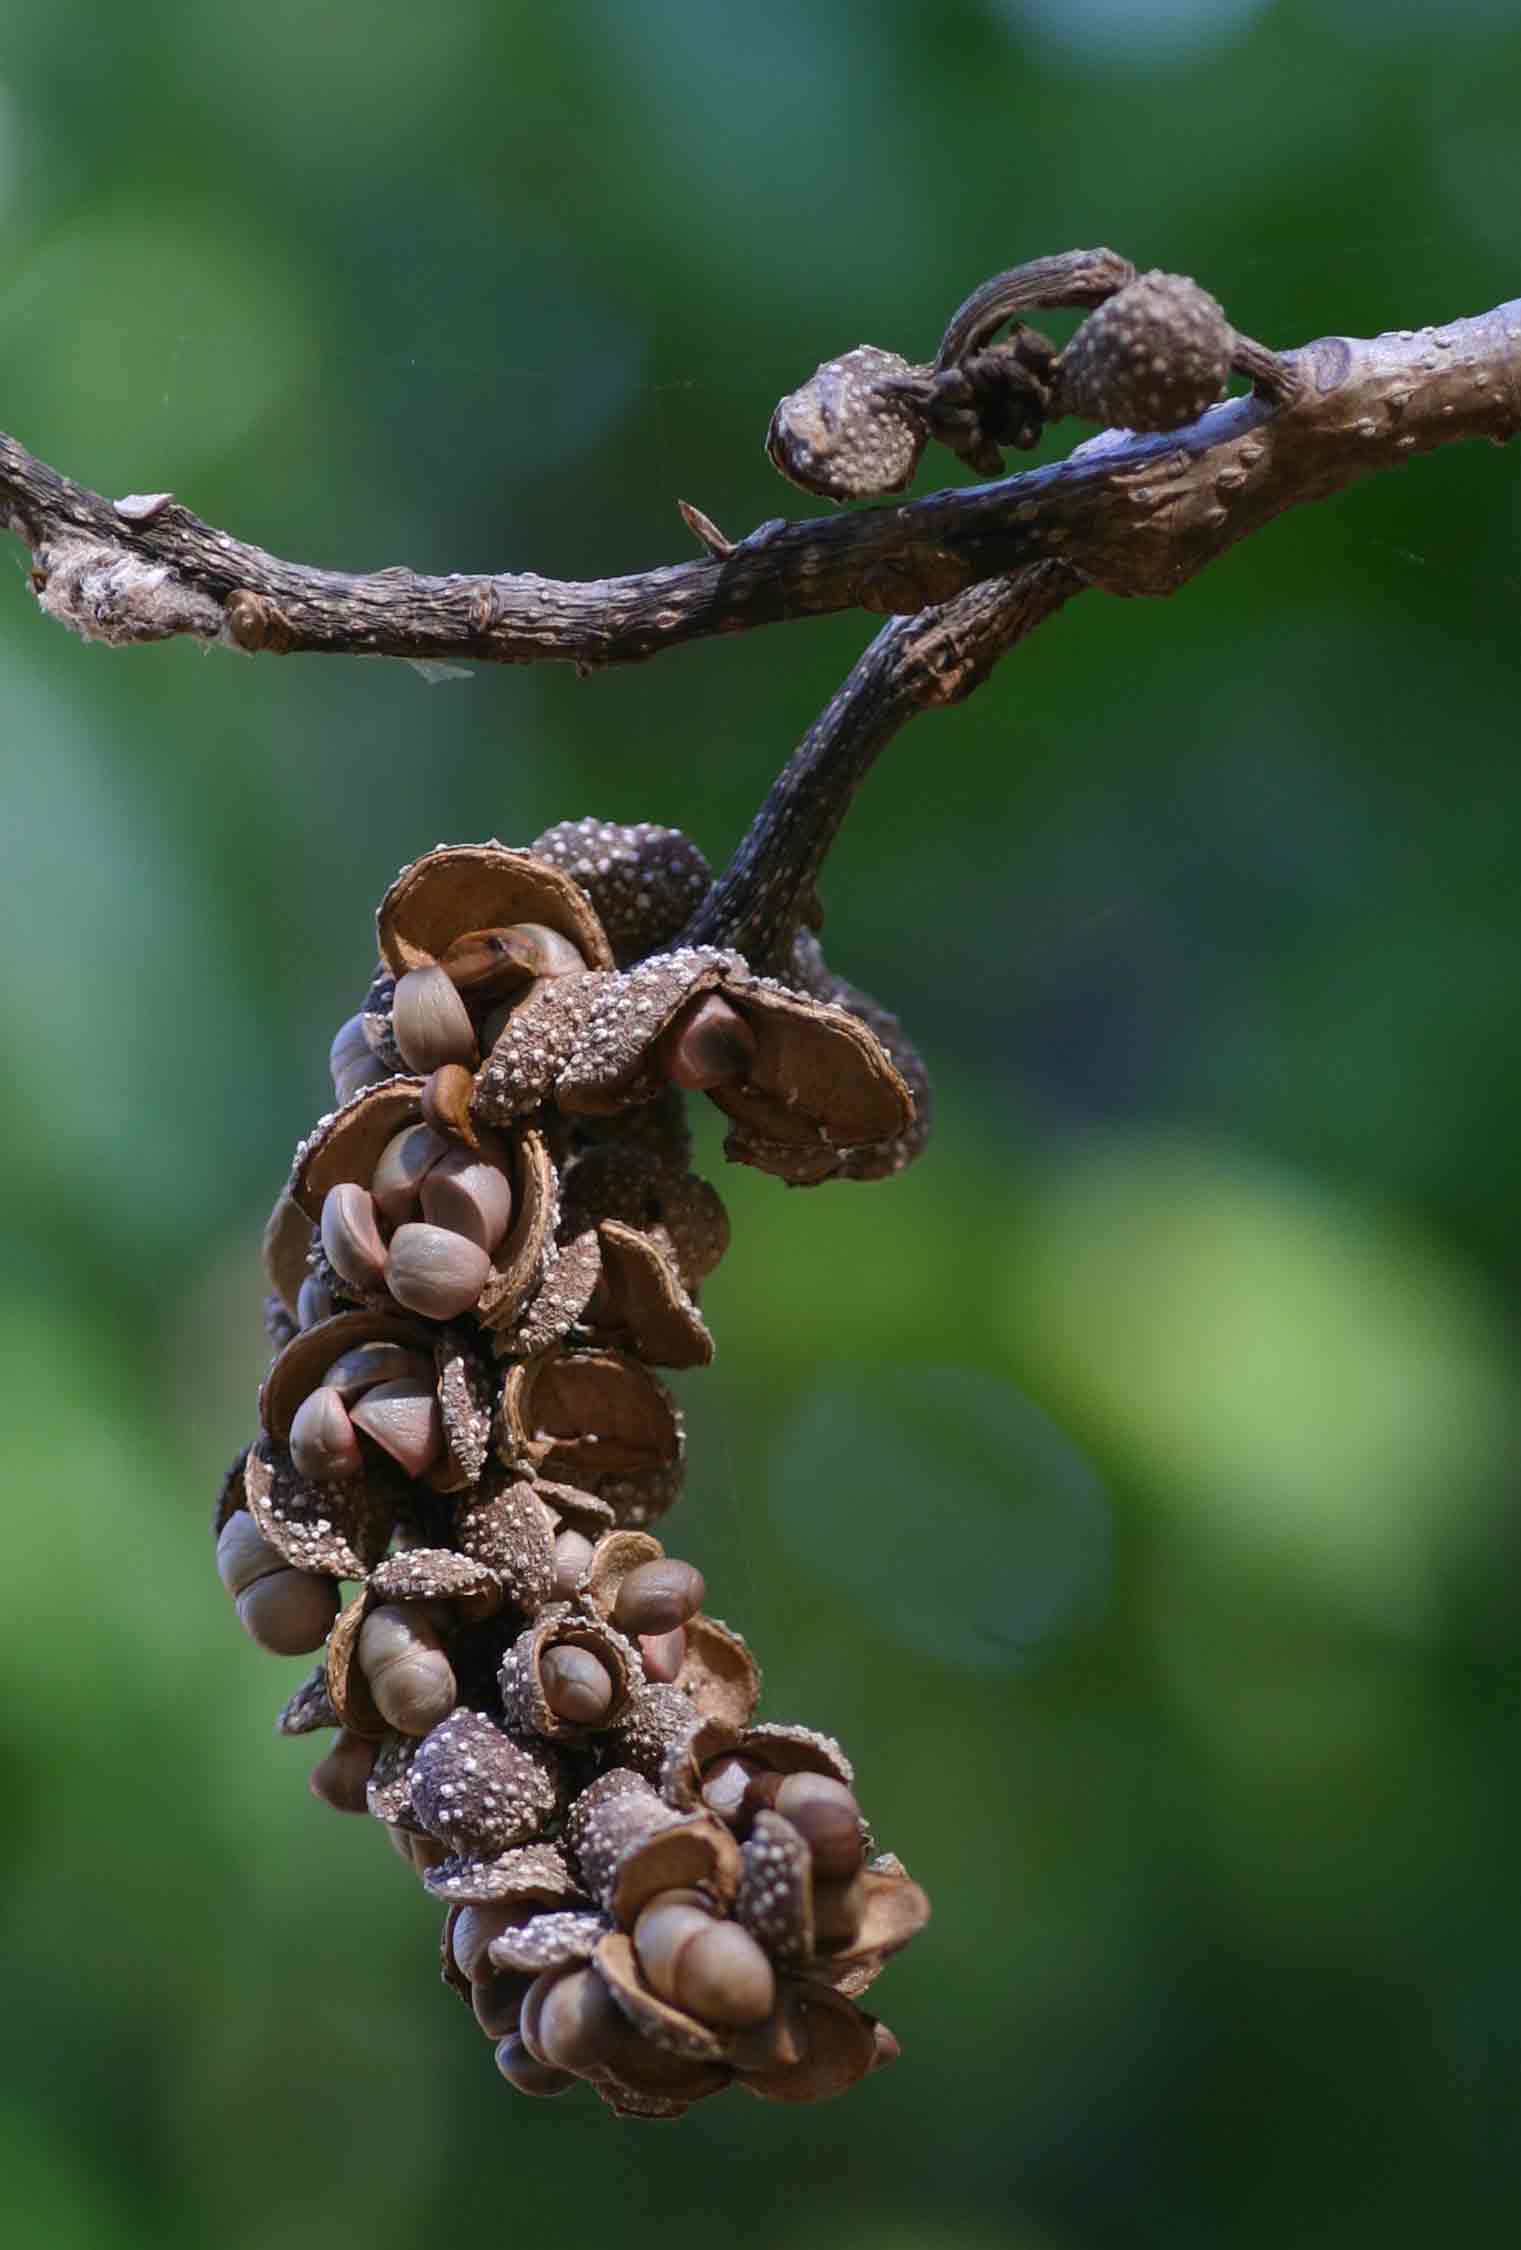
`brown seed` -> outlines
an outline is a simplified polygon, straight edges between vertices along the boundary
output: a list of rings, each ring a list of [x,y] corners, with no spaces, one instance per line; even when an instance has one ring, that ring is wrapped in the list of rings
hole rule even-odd
[[[471,1110],[475,1081],[471,1071],[461,1064],[445,1064],[426,1078],[420,1098],[425,1120],[440,1135],[463,1143],[473,1150],[479,1145]]]
[[[399,1732],[421,1737],[450,1714],[458,1697],[455,1678],[436,1631],[417,1607],[385,1603],[370,1612],[360,1629],[357,1656],[379,1712]]]
[[[687,1640],[685,1629],[678,1627],[666,1634],[637,1636],[646,1680],[658,1684],[673,1684],[679,1677],[686,1658]]]
[[[389,1074],[372,1051],[364,1035],[362,1015],[357,1014],[346,1020],[335,1036],[330,1049],[329,1063],[336,1096],[341,1105],[365,1086],[383,1081]]]
[[[531,1915],[534,1909],[515,1904],[504,1906],[465,1906],[454,1920],[450,1943],[455,1963],[463,1975],[471,1981],[493,1974],[487,1950],[493,1940]]]
[[[368,1813],[367,1784],[375,1762],[378,1744],[342,1730],[327,1753],[310,1772],[309,1787],[314,1797],[339,1812],[351,1814]]]
[[[738,1824],[744,1811],[747,1787],[759,1770],[755,1762],[739,1755],[723,1754],[710,1762],[703,1772],[701,1794],[704,1802],[718,1815],[728,1821]]]
[[[358,1400],[352,1411],[353,1424],[376,1442],[413,1478],[423,1475],[444,1451],[444,1434],[438,1399],[432,1382],[412,1377],[375,1385]]]
[[[259,1579],[288,1567],[279,1552],[262,1537],[249,1510],[245,1508],[232,1513],[223,1526],[217,1542],[216,1566],[226,1590],[235,1597]]]
[[[302,1476],[317,1481],[346,1478],[360,1473],[364,1460],[343,1397],[337,1389],[325,1385],[310,1392],[297,1409],[290,1424],[289,1448],[294,1464]]]
[[[526,923],[465,933],[451,943],[440,963],[458,989],[477,1001],[515,990],[531,979],[575,972],[585,969],[585,959],[570,940],[546,925]]]
[[[321,1240],[329,1261],[340,1277],[359,1290],[374,1289],[384,1283],[386,1252],[376,1224],[373,1202],[368,1190],[353,1182],[342,1182],[329,1189],[322,1204]]]
[[[315,1275],[308,1275],[302,1282],[298,1293],[297,1314],[299,1326],[303,1331],[332,1316],[336,1308],[331,1292]]]
[[[560,1532],[554,1542],[554,1579],[550,1597],[555,1600],[572,1600],[593,1552],[593,1543],[580,1532],[568,1529]]]
[[[405,1127],[387,1144],[376,1165],[370,1188],[378,1214],[391,1226],[417,1214],[421,1186],[429,1170],[449,1152],[452,1143],[426,1123],[417,1122]]]
[[[774,1809],[791,1823],[808,1843],[816,1876],[830,1881],[848,1878],[860,1868],[864,1851],[858,1802],[848,1787],[831,1777],[806,1771],[785,1776],[776,1795]]]
[[[240,1622],[253,1640],[270,1654],[287,1655],[308,1654],[323,1645],[338,1610],[338,1593],[332,1582],[311,1573],[284,1568],[256,1580],[237,1595],[235,1604]]]
[[[501,2041],[495,2051],[496,2066],[501,2073],[518,2091],[534,2096],[550,2097],[570,2090],[577,2082],[570,2074],[554,2070],[538,2061],[531,2055],[520,2037],[515,2034]]]
[[[520,1972],[506,1971],[490,1974],[472,1984],[471,2004],[482,2031],[495,2040],[518,2032],[524,1999],[534,1979]]]
[[[468,1012],[455,986],[444,970],[436,966],[408,971],[397,981],[392,1004],[392,1029],[400,1052],[411,1069],[425,1075],[448,1063],[474,1067],[479,1055]]]
[[[367,1390],[377,1384],[411,1379],[433,1383],[434,1367],[430,1358],[395,1342],[373,1341],[353,1347],[333,1362],[322,1377],[324,1385],[336,1389],[349,1407]]]
[[[465,1237],[488,1253],[493,1254],[507,1233],[513,1206],[511,1185],[502,1169],[473,1156],[468,1150],[455,1147],[442,1157],[421,1184],[422,1211],[427,1222]]]
[[[558,1717],[577,1725],[596,1726],[604,1720],[614,1700],[614,1681],[605,1666],[588,1650],[570,1643],[554,1644],[540,1661],[540,1679],[548,1706]]]
[[[447,1845],[438,1839],[393,1826],[387,1825],[386,1832],[392,1847],[413,1869],[420,1876],[428,1869],[437,1865],[449,1855]]]
[[[659,1040],[658,1051],[665,1073],[675,1085],[693,1091],[746,1077],[756,1054],[756,1036],[744,1018],[717,994],[709,993],[678,1017]]]
[[[601,1977],[588,1966],[557,1976],[538,2004],[535,2029],[535,2048],[549,2066],[583,2076],[604,2066],[617,2046],[623,2019]]]
[[[408,1309],[435,1320],[451,1320],[474,1306],[490,1270],[490,1256],[479,1245],[443,1228],[423,1223],[408,1223],[398,1228],[392,1240],[384,1278],[394,1298]]]
[[[636,1566],[621,1582],[613,1612],[613,1623],[628,1635],[663,1635],[683,1625],[700,1610],[707,1590],[702,1573],[690,1564],[668,1556]]]
[[[716,1920],[696,1907],[660,1899],[644,1909],[634,1927],[633,1942],[642,1971],[657,1994],[705,2023],[738,2027],[763,2021],[775,2006],[775,1980],[771,1965],[755,1940],[735,1923]]]
[[[861,1917],[861,1887],[853,1877],[845,1881],[815,1881],[813,1892],[815,1933],[818,1943],[825,1945],[842,1943],[854,1936]]]

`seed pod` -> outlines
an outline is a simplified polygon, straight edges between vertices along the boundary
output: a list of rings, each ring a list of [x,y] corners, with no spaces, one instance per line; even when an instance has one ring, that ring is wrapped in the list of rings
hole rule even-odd
[[[492,1255],[508,1233],[513,1203],[510,1182],[498,1166],[473,1157],[469,1151],[456,1147],[442,1156],[422,1181],[421,1201],[424,1217],[431,1225],[457,1233]]]
[[[616,1686],[608,1670],[591,1651],[575,1645],[563,1644],[552,1647],[540,1662],[540,1678],[550,1709],[560,1718],[577,1726],[596,1727],[604,1722],[611,1707]]]
[[[684,1628],[678,1627],[664,1634],[638,1636],[638,1645],[646,1679],[653,1684],[673,1684],[679,1677],[686,1659],[687,1639]]]
[[[358,1657],[380,1716],[401,1733],[424,1736],[453,1710],[457,1693],[454,1675],[437,1633],[420,1610],[402,1605],[383,1604],[366,1615],[359,1634]]]
[[[494,2041],[518,2032],[525,1997],[534,1980],[525,1974],[508,1971],[493,1973],[472,1984],[471,2005],[482,2031]]]
[[[369,1340],[345,1351],[329,1364],[322,1379],[324,1385],[336,1390],[349,1407],[375,1385],[409,1379],[430,1382],[434,1374],[433,1360],[401,1343],[382,1340]]]
[[[583,1967],[539,1978],[534,1986],[531,2018],[525,2002],[524,2015],[531,2024],[531,2047],[547,2065],[583,2076],[607,2066],[621,2043],[625,2024],[603,1981],[591,1967]]]
[[[490,1269],[490,1257],[478,1245],[440,1227],[410,1222],[396,1229],[384,1275],[392,1295],[408,1309],[435,1320],[452,1319],[473,1307]]]
[[[253,1640],[270,1653],[286,1655],[309,1653],[323,1644],[337,1611],[337,1592],[329,1580],[289,1568],[278,1551],[264,1540],[248,1510],[240,1509],[230,1514],[218,1539],[217,1568],[228,1591],[233,1595],[240,1622]]]
[[[353,1423],[395,1459],[409,1477],[418,1478],[442,1455],[444,1444],[442,1421],[438,1401],[432,1382],[411,1378],[377,1384],[359,1399],[352,1410]]]
[[[657,1042],[661,1066],[672,1083],[686,1090],[705,1090],[726,1082],[744,1080],[757,1053],[756,1034],[738,1011],[716,993],[708,993],[681,1013]]]
[[[423,1084],[421,1103],[425,1120],[440,1135],[474,1149],[479,1145],[472,1114],[475,1081],[472,1072],[462,1064],[445,1064],[430,1074]]]
[[[872,345],[862,345],[820,365],[806,383],[777,403],[767,436],[766,451],[781,475],[800,489],[839,501],[900,491],[911,482],[926,441],[925,421],[884,384],[909,378],[918,372],[901,355]]]
[[[846,1879],[859,1869],[865,1854],[859,1806],[852,1792],[839,1782],[820,1774],[801,1772],[784,1776],[774,1798],[775,1810],[797,1829],[809,1847],[816,1876],[828,1881]]]
[[[441,967],[411,969],[397,980],[392,1007],[392,1027],[398,1048],[409,1067],[424,1076],[445,1064],[457,1064],[473,1069],[479,1057],[470,1017],[456,987]]]
[[[462,1858],[487,1859],[535,1838],[547,1826],[558,1806],[560,1771],[555,1755],[543,1743],[514,1740],[484,1714],[459,1708],[427,1735],[412,1764],[411,1805],[417,1819]]]
[[[706,1592],[706,1582],[697,1567],[674,1558],[666,1557],[639,1565],[621,1581],[613,1611],[613,1624],[629,1635],[661,1635],[673,1632],[701,1609]]]
[[[322,1203],[321,1231],[322,1245],[331,1265],[341,1278],[362,1291],[384,1286],[387,1255],[376,1224],[373,1202],[368,1190],[353,1182],[340,1182],[329,1190]]]
[[[759,1944],[735,1923],[716,1920],[699,1908],[658,1898],[643,1910],[635,1924],[632,1940],[641,1969],[657,1995],[706,2023],[735,2027],[758,2023],[770,2015],[776,1999],[775,1975]]]
[[[310,1392],[297,1409],[290,1424],[289,1448],[293,1462],[302,1475],[314,1481],[345,1478],[358,1474],[363,1469],[363,1458],[345,1401],[338,1389],[324,1385]]]
[[[352,1814],[366,1814],[368,1810],[368,1783],[375,1761],[378,1744],[344,1730],[339,1733],[333,1746],[312,1770],[309,1779],[310,1793],[335,1811]]]
[[[755,1814],[750,1835],[742,1847],[742,1877],[734,1908],[735,1919],[756,1939],[770,1959],[780,1966],[801,1969],[814,1954],[813,1900],[814,1880],[808,1847],[799,1833],[776,1813],[761,1811]]]
[[[549,2097],[569,2091],[577,2082],[570,2074],[552,2069],[534,2058],[516,2033],[500,2041],[495,2051],[495,2059],[498,2070],[516,2090],[532,2096]]]
[[[338,1103],[344,1104],[363,1087],[383,1081],[389,1074],[373,1053],[365,1036],[362,1013],[346,1020],[332,1041],[329,1058],[330,1070]]]
[[[324,1283],[314,1275],[309,1275],[302,1281],[298,1294],[297,1315],[299,1330],[304,1331],[334,1316],[335,1306],[331,1292]]]
[[[431,1168],[447,1154],[452,1144],[429,1125],[421,1122],[407,1125],[388,1142],[377,1163],[371,1182],[371,1191],[377,1211],[386,1223],[393,1226],[416,1214],[422,1184]]]
[[[550,1598],[559,1601],[569,1601],[574,1595],[593,1553],[593,1544],[585,1535],[572,1529],[560,1531],[554,1541],[554,1578]]]
[[[1142,431],[1170,431],[1196,419],[1224,395],[1235,335],[1217,301],[1188,277],[1153,271],[1141,274],[1093,311],[1075,332],[1059,362],[1059,400],[1064,410],[1107,424]]]

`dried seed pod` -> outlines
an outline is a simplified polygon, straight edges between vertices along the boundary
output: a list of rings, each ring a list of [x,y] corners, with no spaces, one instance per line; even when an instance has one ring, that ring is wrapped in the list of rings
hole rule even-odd
[[[345,1730],[340,1732],[332,1747],[310,1774],[309,1785],[312,1794],[336,1811],[352,1814],[366,1814],[368,1810],[368,1783],[375,1761],[377,1744]]]
[[[604,1220],[595,1230],[600,1270],[597,1291],[585,1310],[586,1323],[611,1341],[624,1343],[646,1364],[682,1368],[709,1365],[713,1355],[712,1338],[677,1271],[674,1250],[664,1249],[653,1234],[647,1234],[613,1220]]]
[[[578,2081],[568,2073],[555,2070],[537,2060],[526,2047],[519,2035],[513,2034],[502,2040],[495,2050],[496,2067],[517,2091],[536,2097],[551,2097],[571,2090]]]
[[[397,1045],[409,1067],[424,1076],[449,1063],[473,1069],[479,1058],[473,1026],[463,1000],[447,973],[437,965],[412,969],[398,978],[392,1004],[392,1026]]]
[[[353,1182],[341,1182],[328,1191],[322,1204],[321,1235],[323,1249],[332,1267],[342,1279],[361,1291],[384,1287],[386,1270],[386,1251],[376,1224],[373,1200],[366,1189]]]
[[[262,1261],[266,1277],[284,1307],[300,1322],[300,1292],[307,1275],[307,1261],[313,1238],[311,1221],[287,1190],[282,1192],[265,1227],[262,1245]]]
[[[471,1993],[471,2004],[480,2028],[494,2041],[518,2032],[525,1998],[533,1983],[532,1977],[512,1972],[497,1972],[475,1983]]]
[[[444,1857],[425,1880],[431,1895],[451,1903],[535,1909],[541,1907],[553,1911],[582,1907],[586,1903],[561,1852],[553,1845],[540,1843],[511,1849],[488,1861]]]
[[[355,1476],[363,1469],[363,1458],[347,1407],[338,1389],[323,1385],[309,1393],[297,1409],[290,1426],[289,1451],[296,1468],[304,1477],[317,1480]]]
[[[873,2020],[829,1989],[807,1982],[798,1989],[805,2052],[802,2061],[773,2070],[741,2073],[737,2082],[759,2098],[781,2102],[808,2103],[829,2099],[847,2091],[874,2066],[877,2054]]]
[[[556,824],[536,838],[529,848],[537,860],[550,862],[574,879],[597,913],[621,964],[664,948],[679,934],[712,885],[712,872],[700,849],[681,831],[649,823],[619,824],[590,817]]]
[[[489,1956],[492,1967],[518,1969],[537,1975],[546,1971],[578,1966],[590,1959],[609,1926],[604,1916],[590,1911],[563,1910],[546,1913],[534,1913],[490,1939]]]
[[[1218,302],[1190,278],[1153,271],[1141,274],[1089,314],[1070,340],[1059,362],[1059,398],[1065,410],[1105,424],[1141,431],[1165,431],[1193,421],[1224,396],[1235,337]]]
[[[465,1237],[489,1255],[494,1254],[507,1234],[513,1207],[511,1184],[498,1165],[474,1157],[469,1151],[456,1147],[438,1159],[421,1183],[421,1204],[425,1219],[432,1225]]]
[[[543,1744],[512,1739],[489,1719],[474,1711],[458,1709],[429,1732],[412,1764],[411,1803],[419,1821],[460,1857],[489,1858],[539,1835],[556,1810],[560,1780],[553,1755]]]
[[[637,1642],[646,1679],[654,1684],[674,1684],[679,1678],[686,1659],[687,1643],[685,1631],[679,1627],[660,1635],[639,1634]]]
[[[636,1649],[620,1633],[600,1620],[584,1616],[563,1604],[553,1604],[541,1610],[531,1626],[515,1640],[503,1658],[499,1678],[504,1714],[510,1728],[574,1744],[584,1740],[590,1730],[615,1723],[644,1679]],[[579,1662],[581,1654],[592,1658],[595,1671]],[[586,1717],[570,1717],[571,1709],[586,1711]],[[611,1693],[603,1704],[604,1682]]]
[[[385,1281],[395,1299],[410,1310],[436,1320],[452,1319],[473,1308],[490,1269],[490,1257],[479,1245],[438,1226],[410,1222],[399,1227],[393,1237],[384,1270]]]
[[[633,1928],[633,1944],[641,1970],[659,1996],[703,2022],[734,2028],[761,2022],[771,2014],[776,1999],[774,1971],[758,1944],[738,1923],[717,1920],[698,1907],[657,1899],[642,1911]]]
[[[398,972],[436,962],[462,934],[528,923],[543,924],[569,938],[592,966],[610,967],[612,956],[604,932],[583,891],[559,868],[526,852],[491,844],[437,847],[401,872],[382,901],[376,918],[381,951],[387,964]]]
[[[898,396],[880,388],[885,379],[905,380],[918,372],[900,354],[864,344],[821,365],[804,385],[778,402],[767,434],[766,451],[781,475],[801,490],[840,501],[902,491],[912,480],[927,438],[924,420]]]
[[[385,1551],[396,1519],[404,1485],[388,1463],[367,1464],[364,1475],[343,1480],[314,1482],[301,1476],[284,1447],[263,1439],[247,1456],[244,1474],[244,1499],[260,1534],[291,1568],[338,1578],[362,1578]]]
[[[364,1308],[347,1310],[298,1333],[272,1364],[260,1393],[259,1412],[264,1429],[276,1442],[287,1443],[296,1411],[311,1392],[322,1385],[337,1390],[347,1406],[375,1382],[431,1372],[433,1361],[433,1330],[399,1312]]]
[[[393,1226],[417,1214],[423,1184],[430,1170],[455,1146],[423,1121],[404,1126],[385,1146],[375,1167],[370,1187],[376,1210],[387,1224]]]
[[[583,1534],[571,1528],[557,1534],[554,1543],[554,1575],[552,1595],[555,1600],[568,1602],[574,1597],[593,1555],[593,1543]]]
[[[550,1514],[531,1486],[524,1483],[508,1483],[503,1470],[487,1469],[476,1492],[462,1507],[455,1524],[455,1537],[462,1553],[487,1565],[500,1580],[514,1605],[532,1617],[552,1599],[554,1553]]]
[[[633,1473],[664,1468],[679,1460],[682,1443],[680,1419],[671,1396],[657,1377],[624,1354],[588,1351],[569,1353],[556,1349],[510,1368],[503,1390],[503,1428],[499,1443],[505,1459],[553,1475],[592,1476]]]
[[[757,1053],[756,1035],[744,1018],[718,993],[708,993],[680,1013],[659,1041],[660,1065],[671,1082],[685,1090],[704,1091],[732,1080],[745,1079]]]
[[[345,1021],[332,1041],[329,1058],[330,1070],[336,1096],[340,1105],[347,1103],[356,1092],[384,1080],[389,1074],[373,1052],[365,1035],[363,1014],[356,1014]]]
[[[802,1772],[783,1777],[774,1800],[775,1811],[790,1822],[808,1845],[816,1875],[827,1881],[848,1878],[860,1868],[864,1855],[864,1838],[859,1806],[851,1790],[826,1775]]]
[[[391,1726],[408,1735],[425,1735],[449,1715],[456,1701],[456,1681],[438,1634],[419,1610],[385,1602],[367,1613],[359,1633],[358,1659],[378,1711]]]
[[[634,1769],[652,1783],[666,1803],[682,1810],[699,1809],[699,1794],[703,1769],[736,1742],[736,1730],[724,1722],[703,1717],[685,1694],[668,1682],[648,1685],[637,1693],[615,1729],[608,1751],[613,1763]]]
[[[380,1383],[366,1391],[352,1409],[352,1423],[383,1448],[411,1478],[420,1477],[442,1455],[444,1444],[443,1428],[438,1399],[432,1381],[412,1377]]]
[[[672,1633],[700,1610],[707,1591],[703,1575],[695,1566],[669,1556],[639,1564],[621,1581],[613,1610],[613,1623],[630,1635],[662,1635]]]
[[[583,2076],[599,2071],[615,2058],[625,2024],[603,1981],[590,1967],[582,1967],[540,1976],[523,2008],[524,2039],[546,2065]]]
[[[737,1728],[746,1726],[760,1694],[762,1674],[743,1637],[717,1619],[699,1613],[686,1624],[687,1654],[677,1683],[704,1716],[723,1720]]]
[[[643,1974],[631,1940],[624,1932],[610,1932],[599,1944],[592,1963],[626,2021],[627,2041],[610,2067],[620,2081],[648,2090],[665,2089],[666,2066],[674,2058],[684,2067],[717,2065],[725,2059],[733,2034],[732,2027],[706,2021],[658,1993]],[[699,1918],[714,1926],[707,1915],[699,1912]]]
[[[769,1957],[781,1965],[802,1968],[814,1953],[813,1874],[808,1847],[798,1832],[777,1814],[762,1810],[755,1814],[751,1833],[742,1848],[742,1878],[734,1909],[736,1919],[754,1935]]]
[[[217,1542],[217,1568],[249,1636],[270,1653],[288,1655],[307,1653],[322,1645],[337,1613],[337,1592],[328,1580],[289,1567],[281,1554],[262,1537],[250,1511],[239,1509],[229,1515]]]

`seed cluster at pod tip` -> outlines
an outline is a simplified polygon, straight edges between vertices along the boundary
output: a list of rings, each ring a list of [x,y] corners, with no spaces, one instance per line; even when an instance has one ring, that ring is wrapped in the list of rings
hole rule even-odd
[[[660,1370],[703,1367],[713,1354],[700,1288],[729,1245],[722,1201],[690,1168],[685,1100],[701,1094],[728,1116],[727,1155],[796,1185],[890,1175],[917,1154],[928,1125],[925,1074],[893,1017],[827,971],[812,936],[799,941],[787,982],[756,975],[737,952],[680,941],[712,882],[700,852],[675,830],[584,821],[554,827],[529,847],[439,846],[401,872],[378,908],[379,967],[330,1051],[336,1106],[302,1143],[265,1233],[269,1366],[256,1438],[228,1472],[214,1517],[218,1569],[246,1632],[264,1649],[318,1660],[277,1719],[282,1734],[330,1736],[309,1786],[333,1810],[375,1818],[443,1911],[441,1965],[518,2091],[548,2097],[587,2082],[616,2114],[664,2120],[731,2086],[780,2103],[829,2098],[897,2056],[897,2041],[861,1998],[929,1915],[925,1896],[893,1854],[877,1850],[840,1745],[812,1728],[756,1720],[761,1674],[743,1635],[708,1612],[704,1576],[653,1533],[683,1489],[684,1422]]]

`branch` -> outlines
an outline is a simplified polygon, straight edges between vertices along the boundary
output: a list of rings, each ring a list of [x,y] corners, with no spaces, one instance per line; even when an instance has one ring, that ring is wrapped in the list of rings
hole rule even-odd
[[[184,635],[243,648],[509,662],[570,661],[585,669],[638,660],[685,641],[855,608],[899,616],[1054,556],[1085,581],[1117,595],[1168,594],[1275,516],[1459,438],[1506,442],[1521,429],[1521,299],[1442,328],[1316,341],[1277,362],[1292,378],[1287,404],[1259,395],[1233,400],[1162,436],[1107,434],[1056,465],[907,503],[765,527],[731,548],[691,510],[720,552],[705,560],[581,584],[523,573],[429,577],[394,568],[358,577],[289,563],[204,524],[165,493],[110,501],[73,483],[0,435],[0,516],[33,550],[32,587],[46,612],[85,637],[120,644]]]

